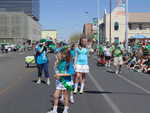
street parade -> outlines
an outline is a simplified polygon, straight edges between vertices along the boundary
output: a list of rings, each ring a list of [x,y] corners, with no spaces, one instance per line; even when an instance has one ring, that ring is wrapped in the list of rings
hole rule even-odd
[[[0,113],[150,113],[150,45],[150,0],[0,0]]]

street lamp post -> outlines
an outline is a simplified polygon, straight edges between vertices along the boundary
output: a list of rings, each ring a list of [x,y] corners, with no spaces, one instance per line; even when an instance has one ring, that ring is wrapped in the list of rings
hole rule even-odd
[[[111,21],[112,17],[112,13],[111,15],[112,11],[112,1],[110,0],[109,4],[110,2],[110,30],[109,41],[111,44],[111,37],[112,33],[111,29],[112,25],[111,26],[112,22],[112,19]]]

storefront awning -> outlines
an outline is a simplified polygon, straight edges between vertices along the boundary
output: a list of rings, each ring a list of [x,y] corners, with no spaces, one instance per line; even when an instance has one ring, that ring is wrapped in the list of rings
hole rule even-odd
[[[134,35],[136,36],[132,36],[128,39],[149,39],[150,37],[149,38],[144,35]]]

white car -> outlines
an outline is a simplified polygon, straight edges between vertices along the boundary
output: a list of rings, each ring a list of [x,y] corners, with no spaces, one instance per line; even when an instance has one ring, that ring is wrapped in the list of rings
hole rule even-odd
[[[6,47],[4,48],[8,49],[9,53],[10,51],[14,51],[16,49],[16,45],[14,44],[9,45],[11,44],[9,44],[4,46]]]

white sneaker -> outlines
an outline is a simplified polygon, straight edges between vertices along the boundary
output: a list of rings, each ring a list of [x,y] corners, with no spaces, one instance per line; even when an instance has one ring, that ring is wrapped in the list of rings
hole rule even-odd
[[[75,88],[74,93],[77,93],[78,92],[77,88]]]
[[[40,79],[35,83],[40,84],[41,84],[41,80]]]
[[[49,113],[59,113],[56,111],[49,111],[51,112],[46,112]]]
[[[82,94],[83,94],[84,91],[82,90],[81,89],[79,93]]]
[[[63,111],[63,113],[69,113],[67,111]]]
[[[119,71],[114,72],[118,75],[119,73]]]
[[[50,85],[50,80],[48,78],[47,83],[47,85]]]
[[[74,104],[74,98],[72,97],[70,97],[70,100],[71,104]]]

